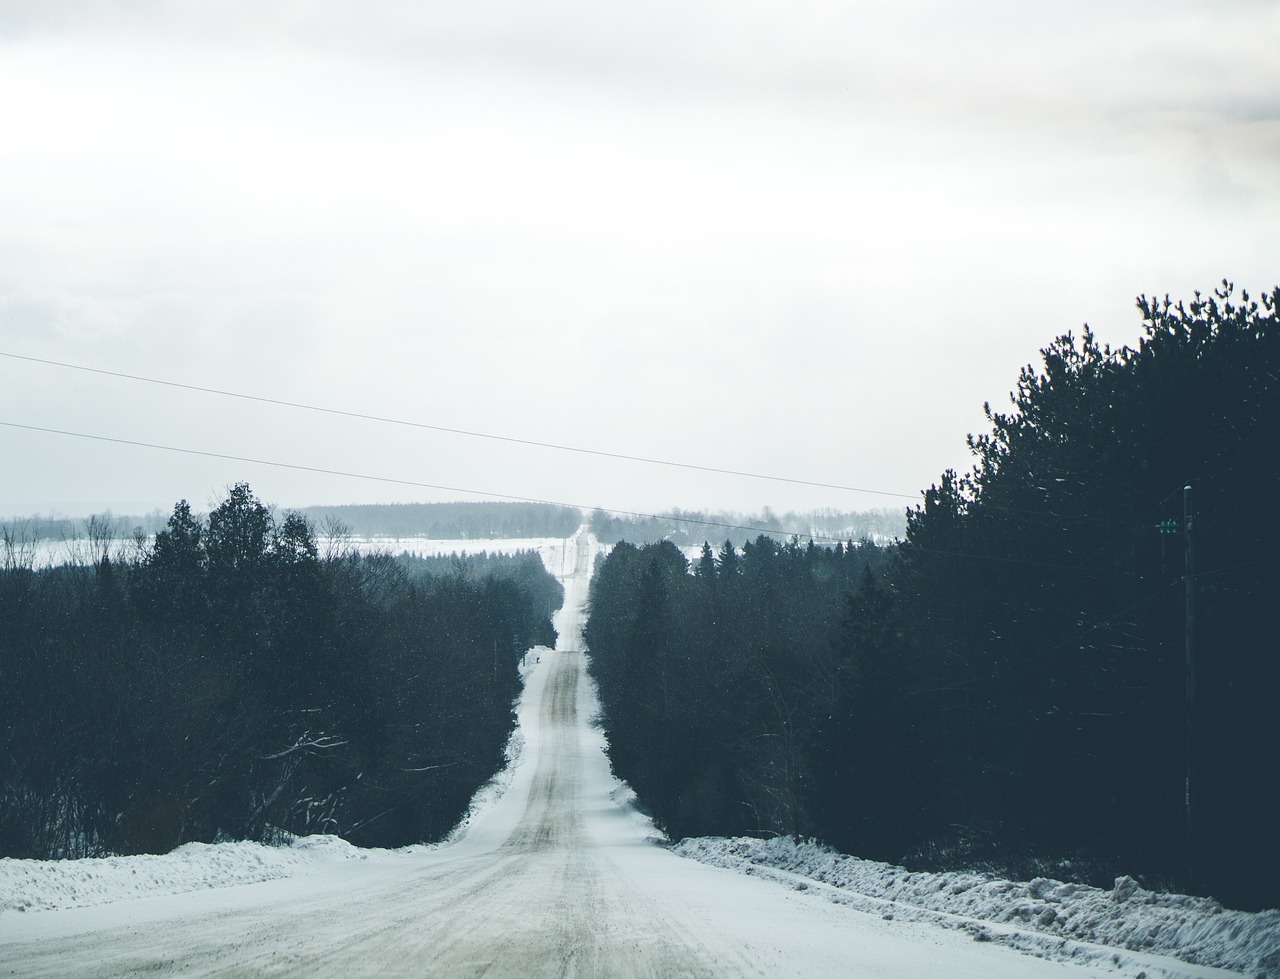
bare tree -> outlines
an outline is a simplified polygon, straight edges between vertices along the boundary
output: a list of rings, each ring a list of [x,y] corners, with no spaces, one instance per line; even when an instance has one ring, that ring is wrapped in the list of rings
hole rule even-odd
[[[30,521],[0,523],[0,570],[8,571],[31,570],[35,564],[39,541],[38,528]]]

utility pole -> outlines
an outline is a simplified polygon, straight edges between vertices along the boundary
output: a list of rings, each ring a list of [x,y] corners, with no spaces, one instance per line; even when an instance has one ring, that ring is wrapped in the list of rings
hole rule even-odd
[[[1194,543],[1194,512],[1191,485],[1185,485],[1183,498],[1184,508],[1183,520],[1185,540],[1185,640],[1186,661],[1185,668],[1186,692],[1186,770],[1185,793],[1186,855],[1187,880],[1189,890],[1195,881],[1195,863],[1193,855],[1193,825],[1192,784],[1194,751],[1195,689],[1195,629],[1196,589]]]

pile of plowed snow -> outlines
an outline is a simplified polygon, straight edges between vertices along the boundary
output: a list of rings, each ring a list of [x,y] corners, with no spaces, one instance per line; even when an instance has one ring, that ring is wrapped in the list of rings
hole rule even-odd
[[[1008,881],[973,872],[911,872],[897,866],[848,856],[816,843],[799,843],[791,838],[759,839],[688,838],[673,847],[675,853],[709,864],[749,872],[771,869],[829,885],[844,895],[859,895],[880,902],[886,916],[916,909],[1064,939],[1170,956],[1188,963],[1237,970],[1266,979],[1280,978],[1280,909],[1253,913],[1225,909],[1214,899],[1146,891],[1130,877],[1119,877],[1111,890],[1041,878],[1026,882]]]
[[[358,849],[336,836],[318,835],[299,838],[286,847],[247,842],[211,844],[188,843],[165,855],[91,858],[67,860],[0,859],[0,912],[52,910],[91,906],[135,898],[174,894],[304,875],[342,861],[390,858],[393,851]]]

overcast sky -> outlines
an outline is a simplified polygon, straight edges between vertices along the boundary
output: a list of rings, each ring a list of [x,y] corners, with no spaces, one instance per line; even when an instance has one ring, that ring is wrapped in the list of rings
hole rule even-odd
[[[968,468],[965,433],[983,429],[982,403],[1005,404],[1020,368],[1057,335],[1089,323],[1113,345],[1137,341],[1139,292],[1189,298],[1226,277],[1254,292],[1280,284],[1280,3],[1256,2],[948,0],[601,3],[597,0],[219,2],[0,0],[0,352],[456,429],[914,495],[948,467]],[[201,457],[0,426],[0,514],[168,511],[179,497],[202,509],[240,479],[275,505],[475,498],[456,489],[616,508],[849,509],[905,505],[907,499],[653,466],[319,414],[0,357],[0,422],[450,487],[440,490]]]

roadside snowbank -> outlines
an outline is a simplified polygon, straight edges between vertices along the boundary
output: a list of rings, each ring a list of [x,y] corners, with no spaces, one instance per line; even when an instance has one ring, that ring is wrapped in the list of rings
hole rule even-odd
[[[843,894],[869,898],[883,914],[905,917],[914,909],[1041,933],[1047,936],[1172,957],[1187,963],[1236,970],[1265,979],[1280,979],[1280,909],[1254,913],[1226,910],[1213,899],[1146,891],[1130,878],[1121,876],[1112,890],[1040,878],[1027,882],[1013,882],[971,872],[927,873],[844,855],[818,843],[799,843],[790,838],[756,839],[689,838],[672,847],[674,852],[707,864],[755,874],[766,868],[831,886]],[[988,933],[984,940],[999,940],[998,933]]]
[[[300,837],[285,847],[246,842],[212,844],[188,843],[165,855],[146,855],[45,861],[8,858],[0,859],[0,913],[53,910],[93,906],[136,898],[169,895],[310,874],[344,861],[388,859],[406,851],[359,849],[334,835]]]
[[[432,846],[453,844],[463,840],[474,823],[495,808],[510,788],[524,763],[528,719],[524,715],[524,698],[518,702],[518,721],[512,730],[504,749],[504,763],[490,779],[477,790],[460,820],[441,843]],[[522,683],[527,684],[530,675],[541,661],[541,656],[549,651],[544,647],[533,647],[526,655],[519,668]]]

